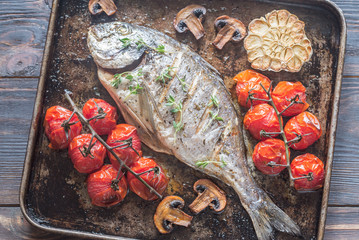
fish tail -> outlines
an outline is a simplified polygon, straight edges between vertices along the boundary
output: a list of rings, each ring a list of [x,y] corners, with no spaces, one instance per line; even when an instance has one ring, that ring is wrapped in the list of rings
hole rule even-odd
[[[291,234],[297,236],[301,236],[300,228],[298,226],[286,213],[273,203],[271,199],[263,191],[263,201],[259,201],[254,208],[252,203],[248,212],[252,220],[257,236],[259,240],[266,240],[273,239],[273,235],[274,233],[273,228],[279,231]]]

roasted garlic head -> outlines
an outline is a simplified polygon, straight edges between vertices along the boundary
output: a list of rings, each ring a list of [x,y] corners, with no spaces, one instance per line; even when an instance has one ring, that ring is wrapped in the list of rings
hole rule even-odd
[[[244,41],[244,46],[248,54],[248,59],[251,64],[252,68],[262,70],[269,70],[277,72],[283,70],[291,72],[298,72],[301,68],[303,64],[309,60],[312,54],[312,49],[310,40],[306,36],[304,28],[305,24],[301,21],[297,17],[286,10],[275,10],[258,19],[254,19],[248,26],[248,35]]]

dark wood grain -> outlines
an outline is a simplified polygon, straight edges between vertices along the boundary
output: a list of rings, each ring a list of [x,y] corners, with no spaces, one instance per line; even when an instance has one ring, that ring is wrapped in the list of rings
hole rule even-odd
[[[64,237],[66,236],[52,234],[36,228],[26,221],[18,207],[0,207],[0,239],[5,240],[31,239],[47,239],[51,240],[60,239],[72,239]]]
[[[45,0],[16,1],[8,0],[2,0],[0,3],[0,76],[39,76],[39,72],[41,64],[43,51],[45,43],[48,22],[50,11],[51,1]]]
[[[359,19],[358,17],[359,1],[355,0],[346,1],[344,0],[334,0],[335,3],[341,8],[344,13],[346,19],[348,31],[347,40],[345,60],[344,75],[351,76],[359,76],[359,70],[358,66],[359,60],[359,49],[358,45],[359,37]]]
[[[359,78],[349,78],[345,77],[343,79],[339,115],[338,117],[339,121],[336,138],[334,158],[329,204],[342,205],[359,205],[359,201],[358,197],[359,187],[359,137]]]
[[[328,209],[327,221],[326,224],[325,239],[358,239],[359,235],[359,224],[358,220],[359,216],[359,207],[332,207]]]
[[[32,114],[38,79],[32,78],[0,78],[0,108],[2,112],[0,116],[0,152],[1,156],[0,165],[0,205],[7,204],[18,204],[19,188],[26,149],[29,130]]]

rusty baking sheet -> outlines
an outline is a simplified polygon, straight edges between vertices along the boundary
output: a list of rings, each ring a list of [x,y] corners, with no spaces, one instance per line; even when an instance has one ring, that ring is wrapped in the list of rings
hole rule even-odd
[[[231,88],[231,78],[237,73],[250,67],[242,42],[227,44],[222,51],[215,50],[211,43],[215,36],[213,24],[215,18],[224,14],[239,18],[247,25],[252,19],[260,17],[275,9],[286,9],[293,13],[306,23],[306,32],[313,45],[314,53],[310,62],[298,73],[279,72],[281,73],[264,72],[275,84],[282,80],[300,80],[307,88],[308,99],[311,104],[309,111],[317,115],[323,126],[323,135],[317,143],[310,147],[307,151],[316,155],[325,162],[327,174],[324,189],[311,193],[298,193],[289,187],[287,171],[275,177],[264,176],[254,169],[253,174],[259,185],[267,191],[276,204],[286,212],[301,228],[304,239],[322,239],[326,214],[338,110],[346,35],[345,21],[341,11],[330,1],[233,1],[229,0],[217,1],[209,1],[199,0],[195,2],[206,7],[208,12],[204,24],[206,36],[197,42],[190,33],[177,34],[171,24],[175,15],[179,10],[194,1],[132,0],[115,1],[119,10],[112,18],[105,15],[91,16],[87,7],[88,1],[54,0],[32,124],[25,163],[20,193],[21,208],[28,221],[37,227],[54,232],[93,238],[113,238],[118,237],[150,239],[257,239],[250,219],[233,190],[214,178],[213,180],[228,193],[228,206],[222,214],[216,215],[208,210],[195,217],[191,226],[187,228],[176,227],[170,235],[160,235],[154,226],[152,217],[159,202],[146,202],[130,192],[122,203],[111,208],[101,208],[91,205],[86,189],[85,182],[86,176],[77,172],[73,167],[66,150],[58,151],[50,150],[42,127],[45,110],[54,105],[60,105],[71,109],[64,97],[64,89],[72,91],[76,103],[82,106],[90,97],[98,97],[116,105],[97,79],[96,66],[89,53],[86,43],[87,29],[90,25],[118,20],[134,23],[156,29],[190,46],[217,69],[222,74],[227,86]],[[144,146],[144,155],[154,156],[166,170],[170,180],[166,195],[175,194],[183,197],[187,204],[196,197],[191,187],[195,181],[206,176],[195,170],[181,163],[172,156],[156,153]],[[277,232],[276,239],[294,239],[294,237]],[[292,157],[303,153],[292,151]]]

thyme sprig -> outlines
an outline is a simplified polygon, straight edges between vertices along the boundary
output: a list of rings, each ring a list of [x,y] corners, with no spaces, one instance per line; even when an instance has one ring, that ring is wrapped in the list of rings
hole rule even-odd
[[[174,139],[176,139],[176,135],[183,127],[183,123],[182,119],[183,115],[182,109],[183,111],[183,107],[181,102],[176,102],[175,98],[171,95],[168,96],[166,106],[171,106],[172,108],[170,111],[175,114],[178,113],[180,114],[180,120],[179,122],[173,121],[173,126],[175,130],[174,137]]]
[[[206,126],[202,129],[202,133],[211,125],[214,120],[219,121],[224,121],[222,117],[219,116],[219,101],[217,97],[213,94],[212,93],[210,100],[210,104],[209,102],[208,107],[213,107],[217,108],[217,112],[215,113],[211,110],[209,111],[210,119]]]
[[[167,80],[174,78],[170,75],[172,71],[175,67],[168,66],[168,67],[162,70],[160,75],[156,77],[155,81],[162,81],[163,84],[165,84]]]
[[[138,80],[139,76],[143,76],[142,69],[139,69],[137,73],[136,74],[132,74],[132,72],[124,72],[119,74],[115,74],[114,76],[114,80],[111,83],[112,86],[116,88],[120,87],[119,86],[125,79],[129,80],[130,84],[134,81],[135,81],[135,84],[128,87],[129,93],[124,99],[124,101],[127,100],[128,97],[135,94],[139,94],[140,92],[143,88],[140,84]]]
[[[188,86],[188,85],[185,81],[185,77],[181,78],[179,78],[176,74],[177,79],[179,80],[183,91],[186,92],[187,92]]]
[[[201,161],[197,161],[195,164],[197,167],[205,169],[203,168],[207,167],[207,165],[211,163],[216,164],[220,164],[220,167],[223,168],[226,166],[227,166],[227,162],[224,161],[222,157],[221,157],[220,161],[206,160]]]
[[[209,107],[214,106],[218,108],[219,106],[219,101],[217,97],[215,97],[217,96],[212,94],[211,96],[210,103],[208,105]]]
[[[68,92],[65,92],[65,96],[66,98],[69,102],[74,110],[73,113],[76,113],[78,117],[84,125],[88,127],[88,128],[91,132],[92,136],[98,140],[115,158],[120,164],[120,168],[118,172],[117,177],[113,180],[111,185],[114,189],[118,189],[118,183],[119,181],[123,176],[121,169],[123,168],[127,171],[134,175],[137,179],[149,189],[151,193],[154,193],[159,199],[163,198],[161,194],[160,194],[144,180],[140,177],[141,173],[136,173],[119,158],[114,151],[114,148],[125,148],[132,147],[132,138],[120,141],[118,141],[122,143],[117,146],[111,148],[96,132],[91,126],[89,123],[88,119],[85,118],[82,113],[72,100]],[[120,174],[122,174],[121,178]],[[135,152],[138,154],[136,151]]]
[[[123,38],[119,40],[121,41],[123,45],[122,46],[123,48],[127,48],[128,47],[133,43],[136,45],[138,50],[139,50],[144,47],[146,47],[154,51],[162,54],[165,53],[165,46],[161,44],[156,47],[153,47],[149,45],[141,38],[135,41],[129,38]]]
[[[251,90],[249,91],[250,95],[249,93],[248,99],[251,101],[256,100],[265,101],[269,103],[274,109],[276,113],[279,123],[280,128],[280,132],[275,132],[271,133],[269,132],[261,131],[261,135],[266,136],[270,136],[276,134],[280,134],[282,138],[285,145],[286,163],[286,165],[282,165],[287,168],[290,178],[290,182],[291,186],[293,186],[295,180],[307,178],[310,182],[313,177],[311,173],[302,177],[296,178],[293,177],[290,167],[289,149],[290,145],[291,144],[295,143],[301,140],[304,135],[303,136],[298,134],[295,135],[297,135],[295,139],[288,141],[284,132],[284,126],[283,121],[281,117],[283,113],[293,105],[296,104],[303,104],[298,95],[289,100],[287,99],[291,103],[282,111],[280,113],[275,105],[271,95],[270,90],[272,87],[272,81],[268,89],[264,87],[262,83],[260,83],[261,88],[265,91],[268,97],[268,99],[263,99],[255,98],[253,94],[250,93]],[[276,166],[272,163],[270,162],[266,165],[271,166]]]

